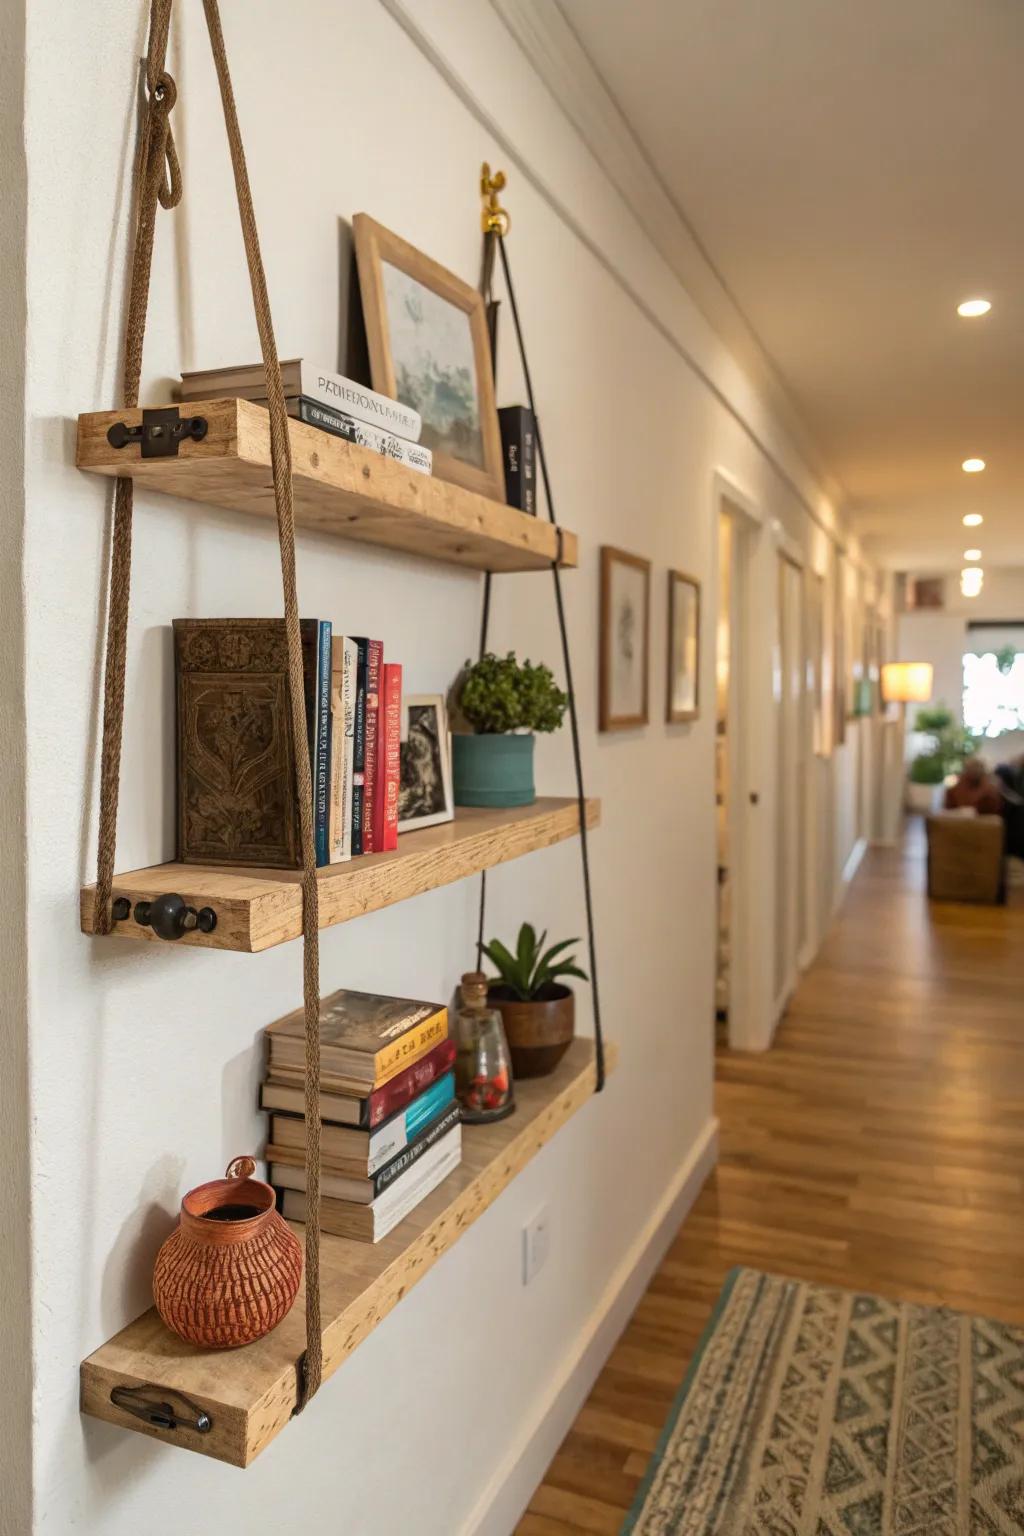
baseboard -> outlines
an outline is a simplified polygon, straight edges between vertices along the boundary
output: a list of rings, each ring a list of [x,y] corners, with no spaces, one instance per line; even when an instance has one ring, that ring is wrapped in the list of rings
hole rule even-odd
[[[463,1526],[461,1536],[510,1536],[526,1507],[671,1242],[718,1158],[718,1120],[711,1118],[657,1208],[611,1278],[599,1302],[559,1366],[552,1381],[516,1443],[512,1446]]]

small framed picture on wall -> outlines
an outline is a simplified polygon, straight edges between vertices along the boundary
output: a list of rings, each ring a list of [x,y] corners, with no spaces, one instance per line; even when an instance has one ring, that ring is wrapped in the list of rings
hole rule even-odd
[[[602,546],[601,553],[599,640],[599,727],[601,731],[623,730],[648,724],[650,561],[610,546]]]
[[[700,619],[700,584],[698,580],[676,570],[668,572],[668,668],[666,718],[669,723],[680,723],[695,720],[699,713]]]

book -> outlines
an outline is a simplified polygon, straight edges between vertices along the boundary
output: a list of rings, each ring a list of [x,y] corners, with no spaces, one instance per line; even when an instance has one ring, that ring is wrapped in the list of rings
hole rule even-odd
[[[418,1096],[453,1067],[456,1051],[454,1039],[445,1038],[424,1056],[368,1095],[360,1097],[328,1087],[322,1073],[320,1099],[321,1118],[329,1123],[356,1126],[366,1130],[376,1127]],[[277,1065],[275,1075],[264,1082],[261,1089],[261,1105],[265,1111],[279,1110],[302,1115],[304,1111],[304,1070],[301,1066],[290,1069]]]
[[[351,841],[353,856],[363,854],[363,812],[365,797],[366,702],[366,682],[369,642],[365,637],[354,640],[357,650],[357,659],[353,755],[353,788]]]
[[[461,1163],[461,1125],[455,1124],[405,1177],[369,1204],[359,1204],[334,1196],[334,1182],[330,1174],[321,1174],[321,1230],[331,1235],[360,1241],[377,1242],[385,1236],[435,1189]],[[306,1202],[304,1188],[274,1180],[283,1190],[282,1213],[288,1221],[305,1222]],[[300,1173],[304,1182],[304,1170],[282,1169],[274,1164],[271,1175]]]
[[[379,708],[376,785],[374,801],[374,851],[396,850],[398,843],[398,809],[401,769],[402,691],[402,665],[387,662],[383,667]]]
[[[317,867],[321,867],[329,862],[327,842],[327,785],[329,760],[331,635],[331,620],[302,620],[300,624],[303,656],[303,676],[312,797],[313,828]]]
[[[350,1175],[334,1161],[322,1158],[322,1170],[332,1175],[332,1187],[341,1192],[337,1197],[367,1205],[394,1183],[401,1180],[430,1149],[454,1126],[460,1124],[461,1106],[454,1098],[408,1145],[369,1176]],[[300,1169],[305,1180],[305,1151],[271,1142],[266,1149],[266,1157],[271,1166],[271,1182],[280,1184],[285,1168]]]
[[[370,639],[367,644],[365,711],[364,785],[362,815],[362,852],[366,854],[382,851],[375,839],[375,813],[378,785],[377,780],[379,751],[378,716],[383,658],[382,642]]]
[[[519,405],[500,408],[498,414],[502,445],[505,486],[507,503],[531,515],[536,515],[537,508],[536,487],[536,431],[533,413],[528,407]]]
[[[448,1036],[447,1008],[441,1004],[388,997],[340,989],[320,1002],[321,1073],[333,1075],[334,1085],[359,1095],[378,1087],[421,1058]],[[271,1076],[280,1068],[303,1069],[305,1057],[304,1010],[298,1009],[267,1027]]]
[[[394,460],[427,475],[432,473],[432,451],[418,443],[413,443],[386,430],[361,421],[302,396],[285,400],[288,414],[306,423],[327,431],[359,446]]]
[[[377,393],[366,386],[320,367],[303,359],[290,359],[279,363],[285,396],[291,398],[302,396],[366,422],[382,427],[414,443],[419,441],[423,423],[418,412],[398,401]],[[256,401],[266,398],[266,381],[263,363],[182,373],[181,385],[174,391],[180,400],[198,400],[235,396]]]
[[[329,862],[334,863],[348,861],[352,855],[352,807],[356,676],[358,661],[358,647],[350,637],[333,636],[331,646],[331,751],[330,760],[331,778],[329,822],[328,826]]]
[[[454,1097],[454,1075],[448,1071],[407,1106],[372,1130],[325,1123],[321,1135],[321,1157],[336,1171],[363,1177],[373,1174],[411,1143],[433,1118],[448,1106]],[[270,1115],[270,1141],[276,1148],[304,1152],[306,1140],[306,1123],[301,1115],[276,1112]]]

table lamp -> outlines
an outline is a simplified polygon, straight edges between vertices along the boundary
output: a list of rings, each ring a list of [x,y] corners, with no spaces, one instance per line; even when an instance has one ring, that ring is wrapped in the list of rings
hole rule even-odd
[[[896,829],[898,833],[902,812],[906,743],[906,711],[908,703],[925,703],[931,698],[933,683],[933,667],[930,662],[894,661],[883,665],[881,671],[882,696],[885,702],[897,704],[899,725],[898,738],[899,803],[900,809],[896,813]]]

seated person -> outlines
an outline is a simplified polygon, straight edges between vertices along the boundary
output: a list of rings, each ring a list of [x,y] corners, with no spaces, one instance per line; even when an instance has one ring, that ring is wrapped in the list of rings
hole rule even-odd
[[[1006,850],[1008,854],[1024,859],[1024,754],[1008,763],[998,765],[995,772],[1003,798],[1003,813],[1006,830]]]
[[[986,763],[979,757],[973,756],[966,759],[960,776],[954,785],[947,789],[943,806],[948,810],[972,809],[978,814],[1001,814],[1003,809],[1003,797],[1000,784],[989,774]]]

